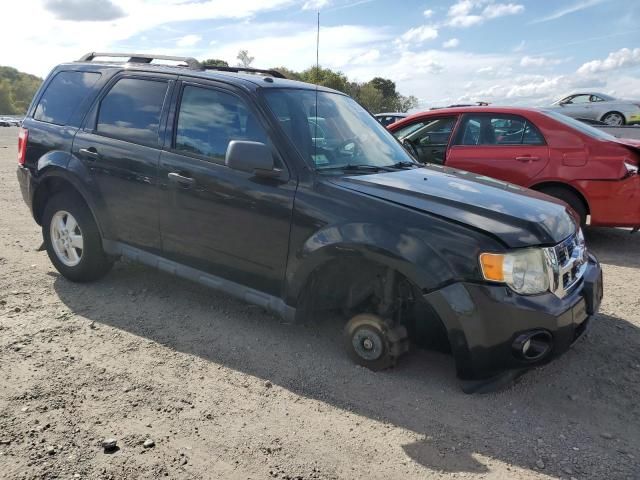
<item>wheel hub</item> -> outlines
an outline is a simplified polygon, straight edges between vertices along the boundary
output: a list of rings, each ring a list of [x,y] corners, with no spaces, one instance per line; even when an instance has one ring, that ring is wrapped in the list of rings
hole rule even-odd
[[[79,264],[81,260],[83,251],[83,237],[82,232],[75,218],[69,212],[63,211],[57,211],[51,219],[50,230],[50,239],[54,252],[60,261],[65,265],[69,267],[73,267]]]
[[[366,360],[371,361],[376,360],[381,357],[384,352],[384,345],[383,340],[379,334],[379,333],[368,327],[362,327],[353,334],[352,343],[354,349],[358,356]]]

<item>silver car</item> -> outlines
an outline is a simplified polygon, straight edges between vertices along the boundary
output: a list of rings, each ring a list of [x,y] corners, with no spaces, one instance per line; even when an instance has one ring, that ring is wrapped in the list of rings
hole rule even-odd
[[[594,92],[582,92],[580,93],[575,93],[553,103],[551,107],[561,113],[574,118],[597,120],[613,126],[637,123],[640,123],[640,101],[635,101],[618,99],[605,94]]]

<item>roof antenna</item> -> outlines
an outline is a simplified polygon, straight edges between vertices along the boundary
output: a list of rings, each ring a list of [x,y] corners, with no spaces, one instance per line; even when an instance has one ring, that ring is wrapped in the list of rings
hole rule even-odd
[[[318,9],[317,14],[317,25],[316,48],[316,64],[315,81],[316,85],[315,98],[315,105],[314,128],[314,136],[313,140],[314,148],[314,164],[317,159],[318,128],[318,89],[320,77],[319,64],[319,48],[320,26],[320,12]]]

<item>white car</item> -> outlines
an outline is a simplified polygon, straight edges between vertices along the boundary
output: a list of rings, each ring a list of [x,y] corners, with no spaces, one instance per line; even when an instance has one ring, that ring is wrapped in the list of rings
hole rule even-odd
[[[570,117],[582,119],[588,119],[601,121],[609,125],[615,126],[636,123],[640,123],[640,101],[636,101],[617,99],[609,95],[595,92],[582,92],[572,94],[552,104],[551,108]]]

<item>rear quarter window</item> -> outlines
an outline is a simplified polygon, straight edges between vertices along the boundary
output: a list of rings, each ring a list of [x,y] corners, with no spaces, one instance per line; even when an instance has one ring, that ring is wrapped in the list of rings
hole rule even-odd
[[[50,82],[39,101],[34,114],[33,119],[40,121],[60,125],[67,125],[73,114],[84,99],[85,100],[100,77],[100,73],[95,72],[63,71],[56,74]]]

